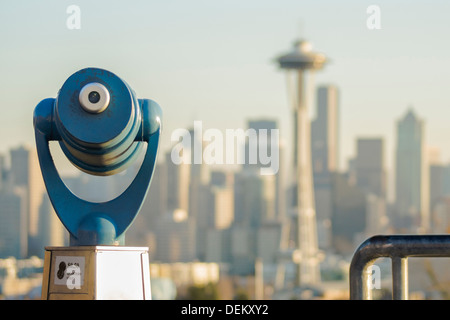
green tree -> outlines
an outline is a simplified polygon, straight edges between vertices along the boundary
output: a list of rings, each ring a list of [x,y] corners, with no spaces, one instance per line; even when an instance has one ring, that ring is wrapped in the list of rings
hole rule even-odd
[[[238,288],[234,296],[234,300],[249,300],[249,298],[248,294],[244,288]]]
[[[217,285],[212,283],[208,283],[208,284],[202,286],[196,285],[190,286],[187,290],[187,292],[186,299],[191,300],[218,300],[219,298],[218,290]]]

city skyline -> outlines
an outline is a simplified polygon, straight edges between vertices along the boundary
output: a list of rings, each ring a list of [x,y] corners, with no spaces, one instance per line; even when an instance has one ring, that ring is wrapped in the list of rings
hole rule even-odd
[[[138,2],[132,7],[116,1],[105,10],[105,2],[78,1],[82,16],[80,30],[67,30],[67,3],[29,2],[24,6],[11,2],[2,5],[0,28],[4,49],[0,53],[0,69],[5,76],[0,81],[0,100],[3,116],[0,125],[0,136],[9,136],[8,140],[0,139],[0,152],[20,143],[34,144],[31,121],[33,108],[41,99],[55,95],[64,80],[76,70],[93,65],[112,70],[130,82],[140,96],[148,96],[159,102],[164,110],[163,146],[168,146],[170,134],[175,129],[188,127],[196,120],[203,120],[206,126],[220,129],[245,127],[244,119],[254,116],[278,117],[282,137],[289,139],[291,125],[286,103],[284,78],[274,63],[275,57],[299,38],[305,38],[313,43],[315,50],[327,52],[332,62],[316,79],[317,84],[333,84],[340,88],[342,112],[341,124],[342,150],[339,161],[341,168],[346,168],[348,159],[354,155],[354,138],[361,135],[386,137],[387,169],[394,167],[395,129],[393,123],[411,104],[429,125],[427,135],[428,144],[441,148],[443,161],[450,161],[450,151],[445,138],[449,131],[444,116],[450,101],[444,89],[450,77],[449,47],[440,39],[450,25],[445,15],[450,4],[436,1],[436,7],[424,1],[399,2],[377,1],[381,11],[381,30],[369,30],[366,25],[368,5],[349,0],[335,4],[331,1],[297,3],[293,1],[266,1],[257,2],[232,2],[210,5],[195,0],[188,4],[177,1],[161,4]],[[226,110],[221,117],[217,117],[218,110]],[[335,38],[333,34],[346,34]],[[117,48],[118,40],[123,48]]]
[[[327,208],[330,200],[330,189],[335,182],[329,176],[335,174],[344,175],[350,184],[355,184],[364,194],[371,194],[371,201],[383,200],[382,206],[392,206],[390,216],[400,218],[400,225],[406,226],[410,223],[401,216],[409,215],[413,216],[419,213],[426,219],[425,226],[417,230],[434,232],[436,227],[441,228],[446,226],[433,224],[435,205],[442,214],[446,199],[441,197],[447,195],[450,187],[450,164],[438,164],[423,151],[423,121],[411,110],[407,110],[397,124],[397,161],[402,164],[404,171],[396,174],[385,172],[385,142],[383,138],[358,137],[355,141],[357,151],[348,171],[340,172],[330,167],[323,170],[322,166],[315,166],[321,170],[314,172],[315,201],[319,208],[318,216],[321,222],[326,224],[333,212],[332,208]],[[164,206],[154,195],[150,198],[159,203],[156,207],[160,209],[158,215],[175,210],[181,220],[192,212],[196,212],[203,205],[199,202],[192,206],[188,190],[194,186],[204,185],[212,181],[220,181],[211,185],[222,186],[224,179],[216,175],[238,175],[242,172],[252,172],[252,175],[262,175],[258,171],[262,164],[245,163],[232,172],[225,167],[211,166],[205,163],[199,164],[194,162],[178,164],[171,162],[171,150],[162,150],[159,166],[170,167],[168,181],[155,178],[160,191],[156,193],[156,197],[160,196],[168,201]],[[9,150],[9,154],[0,154],[2,177],[0,183],[4,191],[10,190],[14,194],[17,187],[25,187],[29,198],[25,203],[31,219],[28,226],[31,235],[36,234],[36,211],[42,204],[41,193],[45,192],[38,176],[39,170],[34,147],[29,148],[19,145]],[[98,177],[87,175],[81,172],[76,176],[63,176],[63,180],[75,194],[89,201],[105,201],[120,194],[133,178],[137,165],[120,175],[109,177]],[[277,188],[273,195],[277,198],[284,194],[283,187],[287,193],[283,200],[277,200],[270,216],[284,216],[291,205],[290,182],[283,173],[289,173],[290,161],[284,161],[279,174],[274,176]],[[339,108],[334,99],[330,99],[325,103],[318,103],[315,108],[322,108],[323,114],[333,114],[327,125],[317,129],[311,138],[312,143],[322,141],[324,133],[335,127],[333,118],[339,117],[333,110]],[[277,128],[277,120],[265,118],[259,119],[247,119],[249,128],[269,128],[273,130]],[[395,199],[387,199],[387,180],[394,180],[397,190]],[[338,139],[324,143],[331,152],[340,152],[333,147],[340,144]],[[408,171],[416,172],[412,165],[422,169],[425,173],[418,172],[418,177],[408,176]],[[285,145],[280,144],[280,157],[285,158]],[[390,220],[390,227],[398,227],[398,221]],[[250,150],[247,144],[242,146],[246,155]],[[324,87],[317,87],[317,94],[324,93]],[[8,157],[12,158],[10,165],[4,160]],[[320,230],[322,238],[328,230]],[[407,188],[423,190],[409,192]],[[183,173],[178,177],[173,174],[177,172]],[[216,174],[215,178],[209,176],[212,172]],[[90,189],[81,186],[91,184]],[[333,92],[334,87],[326,87]],[[179,190],[170,194],[169,190]],[[35,181],[27,184],[28,179]],[[425,202],[419,198],[424,196]],[[405,178],[412,179],[409,183]],[[411,159],[411,165],[406,164]]]
[[[159,164],[148,198],[130,235],[130,244],[149,245],[152,249],[152,263],[188,263],[198,260],[207,263],[230,263],[230,272],[244,276],[253,273],[254,259],[260,258],[268,272],[266,281],[270,285],[278,275],[273,266],[282,232],[283,218],[291,209],[279,205],[279,197],[284,193],[276,179],[280,176],[266,176],[258,174],[260,164],[244,165],[235,173],[195,163],[175,165],[170,159],[170,149],[161,155],[168,160]],[[323,190],[324,184],[329,184],[331,196],[321,193],[316,201],[331,199],[331,208],[318,207],[320,245],[329,257],[332,247],[343,256],[351,253],[360,241],[374,233],[389,233],[397,213],[388,207],[383,193],[384,177],[384,144],[381,138],[358,138],[357,143],[357,153],[352,166],[356,175],[353,181],[351,170],[343,175],[330,168],[317,174],[321,185],[314,187]],[[96,195],[111,195],[120,191],[134,175],[131,169],[109,181],[97,180],[92,176],[88,179],[83,175],[64,178],[70,189],[83,198],[87,196],[94,202]],[[9,172],[0,185],[7,186],[0,191],[2,203],[7,205],[20,198],[6,198],[14,185],[19,186],[36,172],[37,164],[28,163],[27,159],[33,150],[19,146],[9,151],[14,158],[13,167],[2,165],[2,172]],[[449,228],[450,224],[446,217],[449,207],[447,202],[449,198],[442,198],[443,194],[449,195],[448,190],[427,190],[438,198],[436,211],[432,216],[432,233]],[[56,216],[47,203],[40,208],[39,228],[43,230],[53,229]],[[260,119],[248,119],[248,128],[277,128],[276,120]],[[345,272],[334,262],[327,262],[321,271],[327,280],[330,274]],[[46,233],[41,233],[37,240],[33,240],[34,246],[59,240]],[[434,173],[434,179],[450,181],[450,175],[445,176],[444,170],[450,171],[450,166]],[[325,105],[315,105],[328,113],[336,107],[331,98]],[[18,209],[9,206],[3,214],[15,216]],[[291,269],[287,268],[287,284],[294,282]],[[27,228],[28,239],[36,239],[31,232],[33,228]],[[404,118],[417,120],[409,110]],[[326,173],[331,174],[331,180],[323,179]],[[328,129],[319,130],[327,132],[333,126],[331,119]],[[328,141],[327,146],[335,143],[339,146],[339,141]],[[317,131],[316,137],[322,138],[323,134]],[[416,136],[402,133],[401,137]],[[24,200],[25,209],[30,200]],[[34,251],[29,247],[27,256]],[[10,241],[5,233],[3,240]],[[280,166],[281,171],[290,169]],[[284,185],[286,192],[290,185]],[[30,188],[34,192],[40,189]],[[199,244],[206,246],[202,250]],[[321,86],[317,91],[324,91]],[[29,215],[34,213],[28,209]]]
[[[394,4],[386,0],[368,4],[347,0],[338,4],[330,0],[300,3],[294,0],[211,3],[197,0],[187,3],[179,0],[157,3],[138,0],[132,4],[116,1],[60,3],[47,2],[5,3],[0,13],[0,32],[3,48],[0,52],[0,174],[0,200],[4,205],[3,220],[20,229],[18,237],[4,225],[0,237],[0,253],[20,258],[43,254],[40,249],[48,243],[67,241],[47,196],[34,150],[33,109],[40,100],[55,96],[69,75],[87,66],[110,70],[128,82],[138,97],[154,99],[163,110],[161,143],[153,181],[136,222],[127,235],[127,245],[137,244],[151,247],[151,261],[165,263],[214,262],[228,275],[261,277],[262,283],[272,287],[273,297],[306,284],[323,290],[330,279],[346,282],[346,263],[359,244],[373,234],[432,233],[450,230],[450,148],[447,137],[450,133],[446,120],[450,112],[450,96],[446,94],[450,76],[450,46],[443,39],[450,26],[445,13],[450,4],[436,0],[436,7],[424,1],[399,1]],[[104,201],[121,193],[133,178],[141,161],[120,174],[109,177],[94,177],[78,171],[67,160],[55,141],[49,145],[57,167],[69,189],[89,201]],[[223,132],[254,132],[236,145],[222,144],[223,159],[239,157],[237,150],[245,152],[245,163],[209,163],[202,153],[213,143],[202,134],[216,132],[223,141]],[[69,6],[78,8],[81,15],[76,28],[69,28]],[[369,28],[370,7],[378,7],[380,28]],[[297,53],[294,66],[291,53],[281,56],[294,46]],[[190,137],[182,142],[172,138],[181,132]],[[315,73],[303,69],[318,69],[325,60],[327,67]],[[260,157],[255,163],[249,160],[257,150]],[[294,77],[285,76],[279,67],[288,69]],[[174,150],[179,159],[191,159],[178,164],[174,159]]]

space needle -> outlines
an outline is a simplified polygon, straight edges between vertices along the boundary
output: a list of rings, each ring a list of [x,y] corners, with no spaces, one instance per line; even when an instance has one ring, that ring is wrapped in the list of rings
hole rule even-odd
[[[296,249],[292,259],[296,264],[296,286],[314,285],[320,283],[320,252],[318,248],[316,220],[311,151],[311,135],[309,111],[314,91],[314,73],[323,67],[327,61],[326,57],[320,53],[313,52],[311,44],[303,40],[295,42],[291,51],[277,58],[280,68],[286,70],[289,102],[292,108],[293,116],[293,162],[294,170],[292,174],[295,193],[294,195],[296,210],[294,215],[296,219],[295,230],[296,236],[295,243]]]

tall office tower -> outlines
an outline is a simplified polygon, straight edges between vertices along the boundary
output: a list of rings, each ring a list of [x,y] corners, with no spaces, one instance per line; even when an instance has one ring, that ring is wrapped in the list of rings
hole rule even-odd
[[[199,246],[201,243],[205,251],[205,260],[211,262],[229,262],[231,259],[230,255],[231,253],[230,228],[234,219],[234,175],[230,172],[225,172],[213,171],[211,174],[211,181],[208,192],[209,194],[207,216],[206,220],[207,224],[205,237],[199,240]]]
[[[189,218],[195,226],[196,248],[196,259],[204,261],[207,254],[206,250],[208,227],[209,229],[208,221],[211,213],[210,200],[210,175],[209,166],[204,163],[202,152],[206,146],[203,140],[202,130],[201,126],[198,126],[198,122],[194,122],[194,127],[189,130],[190,139],[187,139],[191,143],[186,143],[185,147],[188,151],[186,156],[190,158],[189,187],[188,185],[189,209]]]
[[[442,181],[443,187],[442,185],[443,190],[444,191],[442,191],[444,195],[450,196],[450,164],[448,164],[444,166],[443,173],[443,183]]]
[[[204,163],[202,159],[198,159],[198,155],[202,156],[201,151],[198,149],[204,150],[204,143],[202,140],[202,132],[198,132],[200,130],[194,126],[194,128],[190,129],[189,132],[191,138],[190,145],[186,146],[189,151],[190,158],[190,162],[189,193],[189,215],[196,218],[201,206],[202,199],[203,195],[202,192],[205,186],[209,184],[210,176],[209,166]]]
[[[276,175],[262,175],[257,171],[243,169],[239,172],[235,172],[234,194],[235,198],[234,218],[233,225],[231,229],[231,251],[232,269],[240,274],[254,273],[255,259],[259,257],[265,259],[269,254],[269,252],[263,252],[263,245],[268,250],[273,247],[278,248],[280,240],[271,236],[271,230],[279,226],[279,218],[276,214],[275,200],[276,192]],[[264,239],[264,235],[269,235],[265,238]]]
[[[189,190],[190,180],[191,166],[188,161],[177,164],[174,163],[171,158],[171,153],[170,151],[166,153],[167,179],[167,209],[170,211],[177,209],[183,210],[189,215]],[[182,155],[184,157],[190,157],[190,149],[184,148],[180,153],[187,153]]]
[[[440,202],[441,198],[445,197],[445,168],[444,164],[440,161],[440,149],[433,147],[429,147],[428,152],[429,176],[429,187],[430,185],[429,194],[429,207],[430,217],[433,221],[433,210],[436,204]]]
[[[21,258],[26,258],[28,251],[27,222],[26,215],[27,217],[26,192],[25,188],[21,187],[22,188],[15,188],[12,190],[4,188],[0,191],[0,258],[6,258],[10,257]]]
[[[440,164],[435,163],[430,165],[430,187],[429,194],[430,204],[429,208],[430,212],[431,227],[434,233],[439,227],[437,224],[436,216],[439,211],[443,211],[439,208],[442,207],[442,201],[445,197],[444,190],[444,173],[445,167]]]
[[[330,247],[332,238],[331,231],[332,195],[332,174],[338,170],[339,164],[339,92],[336,86],[332,85],[324,85],[317,88],[316,116],[311,125],[311,142],[312,162],[317,223],[318,243],[320,248],[326,249]]]
[[[59,219],[54,210],[47,194],[43,194],[43,199],[41,205],[39,209],[39,242],[42,249],[39,257],[44,258],[44,250],[45,246],[65,246],[65,236],[66,230]]]
[[[332,85],[320,86],[317,90],[317,107],[316,118],[312,121],[311,128],[311,144],[313,168],[314,175],[322,173],[333,172],[337,171],[339,166],[339,93],[337,87]]]
[[[233,221],[234,215],[234,197],[233,190],[231,186],[227,186],[221,187],[216,186],[211,188],[211,199],[212,209],[209,221],[210,227],[221,230],[226,229],[230,227]]]
[[[7,186],[8,170],[6,163],[6,160],[4,155],[0,155],[0,188]]]
[[[389,226],[389,220],[387,215],[387,211],[386,198],[381,198],[376,196],[372,194],[368,194],[366,197],[366,222],[365,235],[362,235],[365,239],[374,235],[382,234],[386,233]],[[364,240],[358,241],[360,242]]]
[[[157,228],[155,233],[156,241],[156,252],[154,258],[155,261],[160,261],[164,263],[187,262],[195,260],[195,226],[193,221],[188,216],[187,211],[180,209],[175,209],[167,211],[163,216],[162,215],[157,223]]]
[[[359,138],[357,141],[357,146],[355,162],[355,166],[356,184],[361,190],[367,194],[372,194],[384,199],[386,195],[386,177],[385,166],[384,143],[383,138]]]
[[[396,170],[396,203],[397,223],[400,228],[412,228],[413,231],[424,232],[428,231],[429,227],[429,170],[427,162],[427,153],[425,147],[425,124],[410,108],[405,115],[397,124]]]
[[[165,154],[165,164],[164,166],[166,173],[162,175],[163,180],[167,179],[165,183],[166,191],[164,192],[168,203],[160,208],[164,208],[167,210],[160,215],[155,224],[156,228],[155,233],[156,248],[155,259],[164,262],[185,262],[194,260],[196,257],[196,233],[195,219],[192,218],[189,211],[191,165],[188,160],[191,158],[191,151],[188,145],[179,150],[179,156],[184,160],[180,163],[175,163],[172,159],[172,149]]]
[[[130,244],[140,246],[145,246],[149,247],[149,253],[152,257],[156,249],[156,239],[155,234],[157,230],[159,221],[167,212],[167,164],[162,161],[156,163],[152,179],[147,196],[144,201],[135,222],[132,224],[127,232],[126,242]]]
[[[278,140],[273,141],[276,145],[272,145],[272,135],[274,130],[278,130],[277,121],[268,119],[262,119],[258,120],[248,120],[248,129],[256,132],[256,140],[247,139],[245,146],[245,152],[246,160],[243,167],[244,184],[253,182],[255,187],[252,193],[253,196],[259,197],[260,201],[260,209],[257,214],[258,218],[254,214],[256,210],[252,210],[251,206],[246,205],[245,210],[247,218],[251,217],[260,221],[250,223],[253,227],[259,225],[264,221],[269,220],[273,220],[283,214],[279,212],[279,197],[281,193],[279,189],[282,183],[281,176],[278,172],[271,175],[261,175],[260,168],[267,168],[270,164],[261,163],[262,155],[272,156],[272,159],[275,159],[275,155],[270,155],[274,151],[280,154],[280,148]],[[249,160],[253,158],[258,160],[255,164]],[[279,155],[276,160],[278,169],[279,169]],[[247,194],[250,190],[246,189],[243,194]]]
[[[157,222],[160,217],[167,212],[167,196],[168,192],[167,187],[167,163],[163,162],[156,163],[156,165],[152,179],[146,199],[145,199],[141,209],[141,215],[145,218],[145,222],[143,227],[147,230],[151,231],[155,231]],[[134,223],[131,228],[136,225]]]
[[[367,238],[374,235],[386,232],[388,221],[386,213],[386,187],[387,183],[386,178],[385,161],[384,140],[381,138],[358,138],[356,144],[356,155],[353,161],[353,182],[355,186],[362,193],[366,203],[365,209],[366,225],[364,234],[361,234],[361,238]],[[362,239],[358,239],[357,242],[363,241]]]
[[[261,176],[260,168],[268,168],[272,166],[274,172],[270,175],[265,175],[262,178],[264,182],[264,190],[266,193],[265,200],[267,200],[264,206],[266,211],[271,211],[265,215],[269,218],[279,220],[285,216],[285,194],[283,162],[284,147],[280,139],[277,121],[269,119],[248,120],[248,130],[255,130],[256,136],[255,142],[248,138],[245,145],[245,154],[246,160],[243,166],[243,171],[256,175]],[[261,160],[265,157],[271,159],[271,162],[267,161],[265,163]],[[251,158],[257,159],[256,163],[252,163]]]
[[[274,176],[264,176],[245,171],[242,171],[235,174],[235,186],[234,190],[235,198],[235,224],[244,225],[249,228],[256,228],[266,222],[277,220],[275,214],[275,207],[276,183]]]
[[[288,84],[290,103],[292,107],[294,124],[293,144],[293,152],[295,173],[293,174],[297,187],[296,194],[297,220],[296,229],[297,233],[296,240],[296,245],[301,254],[301,261],[297,261],[296,284],[301,285],[315,284],[320,282],[319,253],[317,239],[316,218],[311,152],[311,133],[309,112],[314,85],[312,76],[316,70],[321,69],[327,60],[324,55],[313,52],[310,43],[305,41],[296,42],[292,51],[278,58],[280,68],[286,70],[288,78]]]
[[[259,155],[262,153],[269,156],[271,151],[271,139],[273,130],[278,130],[278,126],[276,120],[264,119],[258,120],[249,120],[247,125],[249,130],[254,130],[257,139],[247,139],[245,146],[245,160],[243,168],[245,170],[258,170],[258,172],[260,168],[268,167],[268,165],[262,162]],[[279,148],[276,145],[275,148]],[[255,160],[257,161],[250,161]]]
[[[368,204],[367,197],[361,189],[349,182],[345,174],[337,173],[333,175],[333,202],[332,207],[333,209],[331,226],[333,239],[332,244],[334,251],[344,255],[352,254],[359,243],[361,243],[361,239],[355,238],[367,229],[367,210]],[[372,207],[371,210],[376,209]]]
[[[28,255],[38,255],[43,249],[38,241],[39,223],[39,209],[42,203],[44,191],[46,192],[38,161],[36,149],[29,148],[22,146],[15,149],[10,150],[11,166],[10,178],[13,186],[24,187],[26,191],[26,205],[28,232]]]

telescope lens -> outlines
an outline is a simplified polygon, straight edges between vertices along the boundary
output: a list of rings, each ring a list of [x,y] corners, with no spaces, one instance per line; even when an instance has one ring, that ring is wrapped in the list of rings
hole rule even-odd
[[[145,142],[143,138],[147,136],[147,118],[143,114],[147,109],[140,106],[140,102],[128,84],[112,73],[103,69],[87,68],[76,73],[69,77],[59,91],[54,106],[54,126],[57,131],[60,144],[62,150],[72,164],[79,169],[89,174],[101,176],[112,175],[126,168],[139,154]]]
[[[94,104],[98,102],[100,99],[100,95],[97,91],[93,91],[89,93],[88,98],[90,102]]]
[[[89,83],[82,88],[79,94],[79,101],[82,108],[89,113],[93,113],[97,114],[102,112],[108,107],[110,100],[110,96],[109,92],[105,86],[99,83]]]

